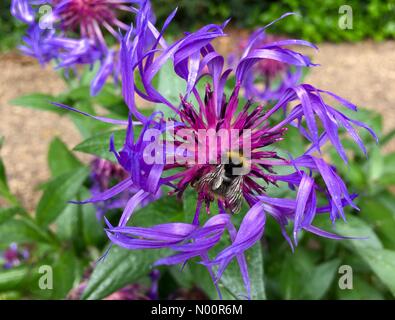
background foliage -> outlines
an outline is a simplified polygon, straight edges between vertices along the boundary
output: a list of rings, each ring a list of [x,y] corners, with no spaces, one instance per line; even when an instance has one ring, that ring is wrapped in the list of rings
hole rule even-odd
[[[221,23],[230,17],[232,17],[232,26],[253,29],[266,24],[277,18],[286,12],[297,12],[299,16],[287,19],[287,23],[277,24],[270,32],[300,37],[304,39],[316,42],[327,41],[358,41],[368,38],[380,41],[387,38],[395,39],[395,0],[368,0],[364,1],[352,0],[345,2],[341,0],[331,0],[321,1],[318,6],[316,1],[290,0],[275,1],[271,0],[260,1],[250,0],[230,0],[226,1],[214,0],[152,0],[153,5],[158,19],[161,23],[169,14],[169,8],[179,7],[179,11],[171,28],[177,32],[190,29],[207,23]],[[10,49],[19,42],[23,29],[23,25],[11,17],[9,10],[11,0],[3,0],[0,4],[0,50]],[[345,4],[350,5],[353,10],[353,30],[343,30],[338,27],[339,7]]]
[[[4,51],[12,48],[19,44],[25,28],[24,24],[11,16],[10,11],[10,6],[11,0],[2,0],[0,3],[0,51]]]
[[[395,0],[369,0],[364,1],[356,0],[345,1],[341,0],[312,1],[296,0],[283,0],[279,1],[267,0],[263,1],[247,0],[230,0],[226,1],[214,0],[201,0],[197,1],[185,0],[152,0],[158,17],[161,21],[168,15],[167,8],[178,6],[180,11],[176,18],[180,29],[190,28],[191,24],[200,25],[214,21],[220,23],[231,17],[233,22],[236,26],[251,29],[267,24],[287,12],[295,12],[301,15],[295,18],[289,18],[286,23],[277,24],[270,30],[273,32],[296,36],[316,42],[327,41],[357,41],[367,38],[372,38],[376,40],[382,40],[386,38],[395,38]],[[342,30],[338,27],[339,7],[346,4],[353,8],[354,20],[353,30]]]

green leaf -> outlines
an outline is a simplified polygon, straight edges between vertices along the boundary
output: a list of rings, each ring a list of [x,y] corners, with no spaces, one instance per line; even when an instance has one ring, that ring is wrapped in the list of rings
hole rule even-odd
[[[90,245],[97,247],[102,247],[107,239],[106,235],[104,231],[104,227],[96,217],[96,211],[95,207],[91,204],[87,204],[81,207],[82,213],[82,234],[85,244],[89,246]]]
[[[68,201],[72,200],[89,174],[88,168],[82,167],[82,168],[65,173],[61,175],[47,184],[44,193],[39,202],[36,211],[36,217],[39,224],[43,225],[47,225],[56,219],[59,214],[65,209]]]
[[[395,173],[390,173],[392,174],[387,174],[381,177],[379,181],[379,183],[383,186],[389,187],[390,186],[394,186],[395,184]]]
[[[361,248],[365,248],[380,249],[383,247],[381,242],[370,226],[360,218],[353,216],[347,216],[347,223],[340,221],[337,222],[334,231],[343,236],[356,237],[366,238],[367,239],[342,240],[340,243],[350,248],[351,246],[358,250]]]
[[[19,243],[28,242],[35,242],[52,243],[54,239],[43,229],[36,225],[34,221],[24,218],[18,219],[12,219],[0,225],[0,235],[1,233],[0,242],[2,244],[7,245],[13,242]]]
[[[0,224],[4,223],[8,221],[19,212],[21,212],[24,210],[18,207],[10,207],[8,208],[0,208]]]
[[[65,299],[70,291],[80,283],[83,274],[84,264],[75,256],[71,250],[64,251],[51,251],[51,256],[40,260],[31,272],[29,281],[25,284],[24,288],[29,291],[32,296],[41,299],[49,300],[50,299]],[[39,287],[40,278],[44,275],[43,270],[39,270],[43,266],[47,266],[51,268],[52,272],[52,288],[47,288],[43,289]]]
[[[67,241],[71,243],[78,254],[84,250],[84,242],[82,236],[82,209],[83,205],[69,204],[66,207],[57,218],[55,222],[56,228],[56,234],[59,239],[63,242]]]
[[[169,101],[175,106],[178,106],[180,103],[180,94],[184,94],[186,89],[186,85],[184,80],[179,77],[174,71],[171,63],[165,63],[162,67],[159,73],[158,78],[158,91]],[[157,104],[156,109],[158,111],[162,111],[165,117],[174,117],[175,113],[167,106],[163,104]]]
[[[353,279],[353,289],[343,289],[337,288],[337,295],[338,299],[351,300],[380,300],[384,299],[383,294],[376,288],[370,284],[363,278],[359,276],[354,274]]]
[[[65,144],[58,138],[54,138],[51,142],[49,147],[48,156],[48,161],[49,167],[53,177],[60,175],[69,171],[74,170],[82,166],[82,163],[70,152]]]
[[[393,138],[394,140],[395,134],[395,129],[392,130],[386,134],[383,138],[381,138],[379,142],[381,146],[383,146],[390,142]]]
[[[355,230],[365,230],[364,233],[370,238],[367,240],[354,240],[350,241],[353,247],[362,259],[369,265],[372,270],[390,290],[395,297],[395,251],[391,251],[383,248],[382,244],[378,238],[368,225],[355,217],[352,217],[351,226],[345,227],[344,225],[337,229],[340,234],[344,235],[350,232],[350,228],[355,234]],[[349,223],[350,225],[350,219],[348,219]]]
[[[361,256],[369,265],[382,282],[384,284],[388,287],[394,297],[395,295],[395,251],[388,250],[384,249],[379,250],[372,248],[362,248],[359,252]]]
[[[175,265],[170,267],[170,273],[181,288],[190,289],[195,287],[199,288],[211,299],[215,300],[219,299],[219,297],[213,282],[206,267],[196,262],[195,259],[191,259],[181,270],[181,265]],[[222,290],[221,292],[225,298],[234,299],[228,291]]]
[[[92,154],[108,160],[114,161],[114,157],[112,153],[109,152],[109,143],[111,135],[114,134],[114,141],[116,149],[120,149],[123,145],[125,139],[126,131],[124,130],[118,130],[116,131],[108,132],[96,135],[88,139],[77,145],[73,150],[83,152],[88,154]]]
[[[315,267],[309,277],[308,283],[306,283],[305,292],[307,299],[312,299],[317,300],[323,298],[328,290],[334,278],[338,271],[338,268],[340,264],[340,259],[335,259],[330,261],[323,263]]]
[[[380,179],[384,171],[384,158],[381,154],[380,150],[378,146],[375,146],[370,152],[368,166],[369,164],[368,171],[369,180],[372,184],[373,183]]]
[[[15,205],[19,204],[17,199],[11,192],[8,185],[6,171],[4,164],[1,158],[0,159],[0,196],[7,200],[11,204]]]
[[[53,265],[53,290],[51,290],[51,299],[64,299],[73,287],[78,284],[82,276],[83,271],[81,263],[73,253],[68,251],[60,253],[58,261]]]
[[[66,98],[73,101],[78,101],[91,100],[90,89],[89,85],[81,85],[68,91],[65,95]]]
[[[282,263],[278,267],[278,271],[274,276],[279,276],[279,282],[278,280],[280,296],[284,299],[302,299],[304,296],[304,286],[308,285],[310,279],[310,275],[312,274],[315,267],[313,258],[310,252],[306,250],[302,247],[298,247],[294,253],[287,252],[286,255],[282,259]]]
[[[84,68],[82,74],[80,78],[80,82],[78,85],[78,87],[90,87],[91,83],[96,75],[100,68],[100,63],[101,62],[97,61],[93,64],[93,68],[91,65],[88,65],[84,66]],[[90,92],[88,89],[88,93],[90,97],[89,91]]]
[[[171,267],[170,271],[177,283],[184,288],[190,288],[197,287],[204,291],[210,299],[219,299],[219,297],[209,273],[206,267],[198,263],[199,259],[195,260],[193,259],[186,264],[183,268],[179,265]],[[261,244],[257,244],[245,252],[246,256],[249,275],[251,283],[251,298],[255,300],[262,300],[266,298],[264,283],[263,260],[261,248]],[[240,270],[237,261],[233,260],[228,266],[219,283],[219,288],[224,299],[246,299],[247,295],[242,279]]]
[[[161,251],[153,250],[129,250],[115,246],[113,246],[106,257],[98,263],[92,274],[87,286],[83,294],[82,299],[86,299],[93,300],[102,299],[125,286],[138,280],[143,276],[149,273],[152,265],[161,255]]]
[[[374,198],[365,198],[361,200],[360,206],[362,210],[362,217],[366,219],[370,224],[382,238],[383,240],[387,240],[391,248],[395,249],[395,206],[395,197],[390,194],[387,196],[381,195]]]
[[[58,97],[55,97],[50,95],[38,93],[33,93],[16,98],[10,101],[11,104],[24,107],[41,110],[48,111],[56,112],[64,115],[65,111],[51,104],[51,102],[61,102]]]
[[[113,125],[99,121],[83,115],[74,112],[70,112],[68,115],[76,126],[82,136],[86,139],[101,132],[107,131],[111,129]],[[90,100],[79,100],[72,105],[79,110],[87,113],[92,115],[96,115],[95,109],[93,107]]]
[[[87,245],[92,245],[99,246],[104,244],[106,239],[104,229],[104,227],[96,217],[96,211],[94,206],[90,204],[81,205],[69,204],[56,220],[56,235],[62,240],[72,242],[75,249],[79,252]],[[81,200],[89,198],[90,194],[86,188],[82,188],[77,197],[77,200]]]
[[[382,155],[384,164],[384,167],[383,172],[379,179],[378,183],[383,186],[391,186],[395,185],[395,153],[389,153],[391,154]]]
[[[3,183],[4,187],[8,189],[8,184],[7,180],[6,171],[4,163],[0,157],[0,181]]]
[[[123,98],[121,92],[115,88],[113,84],[105,85],[99,94],[95,98],[95,102],[96,102],[108,110],[112,113],[116,114],[123,117],[123,118],[127,119],[128,117],[129,110],[125,103]]]
[[[154,225],[164,223],[177,222],[184,221],[184,214],[182,202],[178,201],[175,197],[170,197],[164,196],[159,199],[155,201],[150,203],[145,207],[140,209],[134,213],[128,224],[138,226],[148,227]],[[190,218],[192,222],[192,215]]]
[[[8,291],[0,293],[0,300],[20,300],[24,297],[22,297],[22,293],[18,291]]]
[[[261,244],[259,242],[245,252],[250,280],[251,286],[251,300],[262,300],[266,299],[264,280],[262,249]],[[232,296],[238,299],[246,299],[246,293],[237,261],[235,259],[229,264],[220,281],[224,288],[230,292]]]
[[[0,273],[0,293],[1,291],[5,291],[14,290],[20,288],[24,281],[27,277],[29,273],[29,269],[25,267],[17,267],[19,268],[14,268],[7,270],[1,270]]]

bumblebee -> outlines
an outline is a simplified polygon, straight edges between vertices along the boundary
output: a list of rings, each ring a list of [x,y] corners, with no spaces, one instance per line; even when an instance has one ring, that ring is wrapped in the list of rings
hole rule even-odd
[[[193,185],[197,190],[199,192],[208,192],[213,198],[217,197],[224,201],[226,208],[230,210],[232,214],[240,211],[243,197],[242,198],[243,175],[246,174],[246,169],[248,168],[248,164],[245,158],[240,153],[229,152],[227,155],[229,160],[224,163],[222,163],[216,166],[215,170],[203,176]]]

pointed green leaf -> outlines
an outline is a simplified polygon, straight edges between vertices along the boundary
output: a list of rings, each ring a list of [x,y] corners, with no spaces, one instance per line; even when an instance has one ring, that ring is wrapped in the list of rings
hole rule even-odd
[[[114,292],[129,284],[131,284],[150,272],[152,264],[161,256],[160,251],[154,250],[129,250],[115,246],[113,246],[106,257],[97,264],[91,276],[87,286],[83,294],[82,298],[92,300],[102,299]]]
[[[367,247],[375,249],[380,249],[383,247],[380,240],[369,225],[361,219],[357,217],[353,216],[347,216],[347,224],[342,221],[338,221],[335,226],[334,231],[343,236],[354,237],[366,238],[367,239],[344,240],[341,241],[341,244],[350,247],[350,245],[358,250],[358,249]]]
[[[251,300],[262,300],[266,299],[264,280],[264,267],[261,244],[259,242],[245,252],[251,285]],[[220,281],[224,288],[230,292],[232,296],[238,299],[246,299],[246,291],[242,279],[239,266],[238,265],[236,259],[234,259],[222,276]]]
[[[66,208],[68,201],[73,200],[89,173],[88,168],[82,167],[82,168],[65,173],[59,176],[48,184],[46,186],[44,193],[39,202],[36,211],[36,217],[39,224],[43,225],[47,225],[56,219],[59,214]]]
[[[306,283],[305,290],[306,298],[316,300],[323,298],[328,290],[335,277],[338,271],[338,268],[340,264],[340,259],[335,259],[330,261],[322,263],[314,268],[312,274],[309,275],[308,283]]]
[[[0,197],[2,197],[10,203],[14,205],[18,205],[18,201],[16,197],[12,194],[10,189],[9,188],[7,179],[6,170],[3,162],[1,158],[0,159]]]
[[[38,93],[34,93],[15,98],[9,102],[14,105],[19,106],[35,109],[46,111],[50,111],[62,114],[66,113],[65,111],[51,104],[51,102],[60,102],[58,97],[55,97],[50,95]]]
[[[60,175],[69,171],[74,170],[82,166],[82,163],[72,154],[64,143],[58,138],[54,138],[51,142],[49,147],[48,156],[48,161],[49,167],[53,177]]]
[[[24,281],[27,277],[29,273],[29,269],[25,267],[19,267],[17,268],[13,268],[9,270],[0,270],[0,292],[5,291],[14,290],[20,288]]]
[[[35,222],[31,220],[24,218],[18,219],[12,219],[0,225],[0,243],[6,245],[7,245],[13,242],[19,243],[28,242],[38,242],[51,243],[53,240],[47,232],[35,224]]]
[[[364,248],[359,251],[361,256],[369,265],[382,282],[382,283],[388,287],[394,297],[395,297],[395,251],[388,250],[384,249],[379,250],[371,248]]]
[[[114,157],[112,153],[109,152],[109,143],[111,135],[114,134],[114,141],[116,149],[119,150],[123,146],[125,138],[126,130],[118,130],[116,131],[99,134],[87,139],[76,146],[73,150],[83,152],[88,154],[92,154],[108,160],[114,161]]]
[[[0,224],[4,223],[8,221],[19,212],[22,212],[22,209],[18,207],[10,207],[8,208],[0,208]]]

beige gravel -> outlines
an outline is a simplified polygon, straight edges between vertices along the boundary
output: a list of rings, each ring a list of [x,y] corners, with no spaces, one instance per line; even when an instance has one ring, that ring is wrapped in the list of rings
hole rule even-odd
[[[319,45],[320,49],[314,56],[314,62],[321,64],[307,79],[308,82],[318,87],[332,91],[341,96],[352,101],[361,107],[365,107],[381,112],[384,116],[384,130],[388,131],[395,128],[395,41],[390,41],[382,43],[369,42],[364,43],[335,45],[331,44],[325,44]],[[395,150],[395,145],[393,144],[390,149]]]
[[[19,197],[27,208],[33,209],[40,193],[35,189],[38,184],[45,181],[49,176],[46,159],[48,143],[55,136],[59,136],[71,147],[80,141],[79,134],[68,119],[60,117],[51,113],[36,111],[9,105],[9,100],[20,95],[33,92],[39,92],[55,94],[61,92],[64,88],[63,83],[51,69],[47,68],[43,69],[33,60],[13,54],[0,55],[0,135],[5,136],[5,145],[1,151],[1,155],[5,162],[12,191]],[[395,128],[395,114],[394,110],[395,92],[395,42],[374,43],[368,41],[355,44],[321,44],[319,53],[314,53],[313,61],[322,64],[310,74],[306,81],[318,87],[332,91],[352,101],[358,105],[373,108],[384,115],[385,131]],[[228,41],[222,45],[226,49],[231,47],[232,41]],[[395,150],[395,144],[391,144],[387,150]]]
[[[49,178],[46,156],[49,143],[54,136],[60,136],[70,147],[79,141],[79,134],[69,120],[48,112],[44,112],[13,106],[8,103],[11,99],[27,93],[38,92],[53,94],[61,92],[64,88],[63,82],[51,68],[42,69],[34,60],[14,54],[0,55],[0,70],[1,74],[0,91],[0,135],[5,137],[5,142],[1,154],[6,166],[9,181],[12,191],[21,199],[23,204],[29,209],[33,209],[39,198],[40,193],[37,189],[37,185]]]

